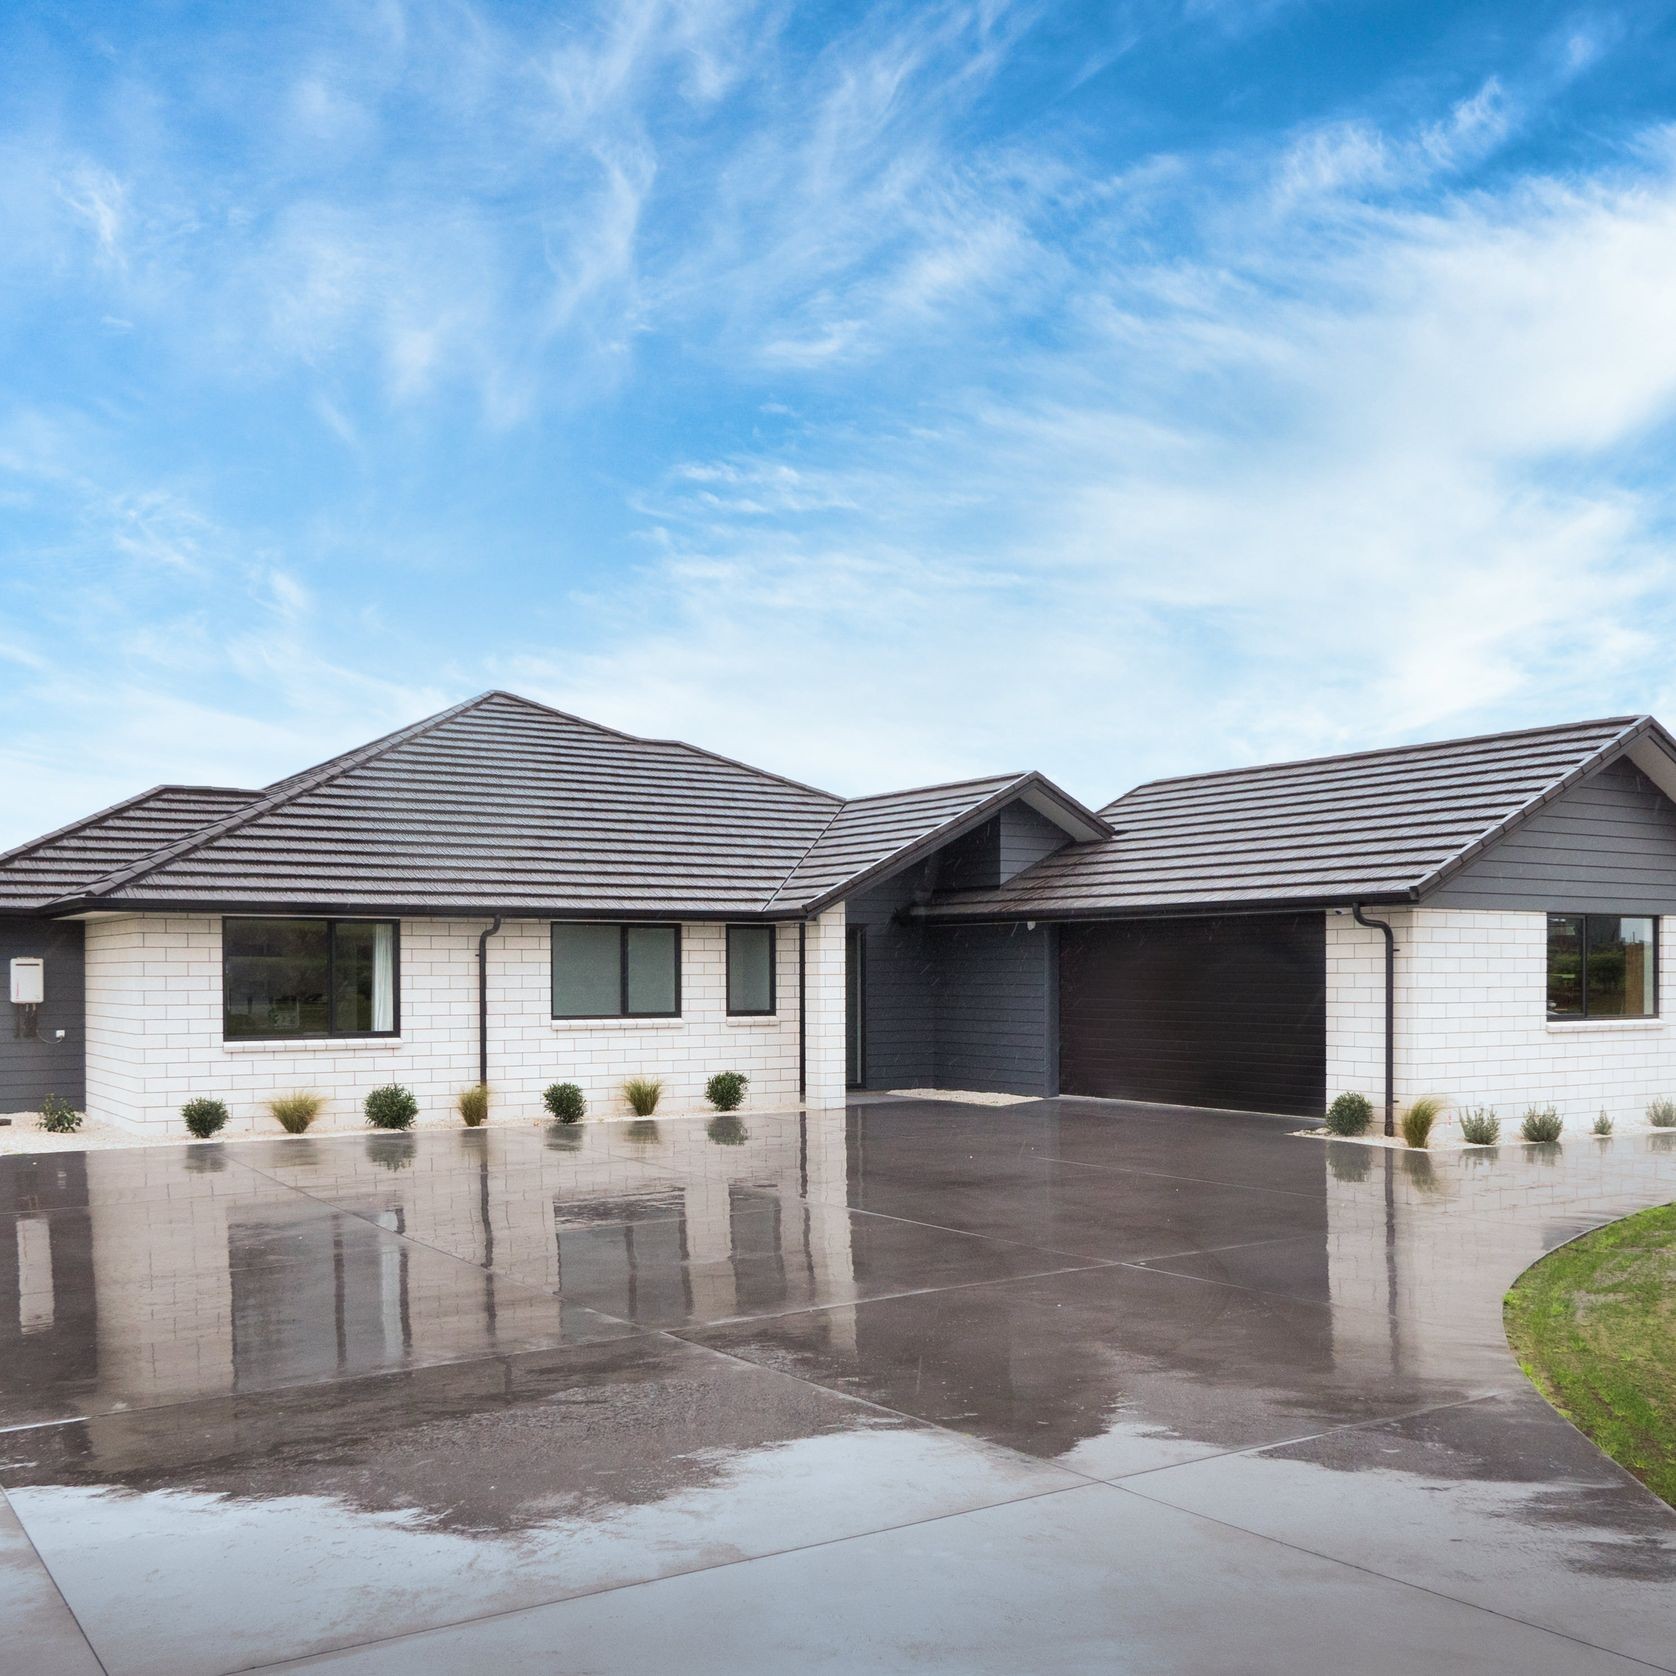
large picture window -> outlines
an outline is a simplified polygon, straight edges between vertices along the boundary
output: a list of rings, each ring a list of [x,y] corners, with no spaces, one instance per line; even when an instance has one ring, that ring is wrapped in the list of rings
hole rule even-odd
[[[735,1016],[766,1016],[775,1013],[776,927],[770,924],[729,925],[726,932],[727,1012]]]
[[[227,917],[223,922],[223,987],[224,1037],[229,1040],[396,1035],[398,1028],[398,927],[391,921]]]
[[[551,927],[552,1017],[562,1019],[625,1017],[672,1017],[680,1015],[680,937],[677,925],[554,922]]]
[[[1547,960],[1547,1014],[1552,1020],[1652,1018],[1658,1014],[1657,917],[1595,914],[1549,914],[1548,919]]]

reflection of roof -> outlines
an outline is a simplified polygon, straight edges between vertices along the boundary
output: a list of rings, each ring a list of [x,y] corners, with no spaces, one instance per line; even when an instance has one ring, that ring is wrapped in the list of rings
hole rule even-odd
[[[1676,746],[1651,717],[1625,717],[1155,781],[1142,785],[1099,811],[1115,830],[1111,838],[1062,848],[998,887],[964,893],[929,910],[937,918],[1088,916],[1264,905],[1290,906],[1412,900],[1580,779],[1630,750]]]
[[[506,693],[490,692],[257,792],[206,792],[134,832],[139,799],[0,860],[0,889],[12,882],[17,906],[60,912],[131,908],[633,915],[798,915],[821,905],[936,835],[953,835],[1017,795],[1056,815],[1079,837],[1104,830],[1101,821],[1037,775],[1008,776],[851,801],[679,742],[636,738]],[[78,863],[50,875],[29,857],[69,841],[75,832]]]

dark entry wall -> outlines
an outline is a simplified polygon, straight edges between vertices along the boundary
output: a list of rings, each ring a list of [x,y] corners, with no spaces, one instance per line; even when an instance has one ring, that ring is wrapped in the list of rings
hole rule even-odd
[[[1063,1093],[1318,1116],[1325,1101],[1325,917],[1313,914],[1123,921],[1063,926],[1060,931],[1060,1078]]]
[[[47,1093],[57,1093],[80,1109],[85,1106],[85,1065],[83,930],[81,923],[0,917],[0,1112],[37,1110]],[[45,999],[37,1013],[38,1037],[18,1037],[19,1009],[10,1005],[9,962],[15,956],[37,956],[45,958]],[[66,1033],[60,1042],[53,1034],[59,1029]]]

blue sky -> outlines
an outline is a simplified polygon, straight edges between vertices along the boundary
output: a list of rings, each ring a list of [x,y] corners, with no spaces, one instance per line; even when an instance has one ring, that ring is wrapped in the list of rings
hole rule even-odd
[[[263,7],[66,3],[5,8],[0,61],[0,845],[162,780],[257,785],[483,688],[503,685],[637,732],[684,737],[842,791],[1037,765],[1094,802],[1153,775],[1603,713],[1675,709],[1672,487],[1676,426],[1676,7],[1195,0],[1073,5],[345,4]]]

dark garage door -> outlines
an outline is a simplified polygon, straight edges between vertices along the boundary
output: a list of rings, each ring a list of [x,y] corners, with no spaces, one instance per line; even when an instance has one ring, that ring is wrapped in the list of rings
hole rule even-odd
[[[1325,1070],[1324,916],[1314,914],[1116,922],[1062,926],[1060,948],[1061,1089],[1066,1093],[1308,1115],[1323,1111]]]

